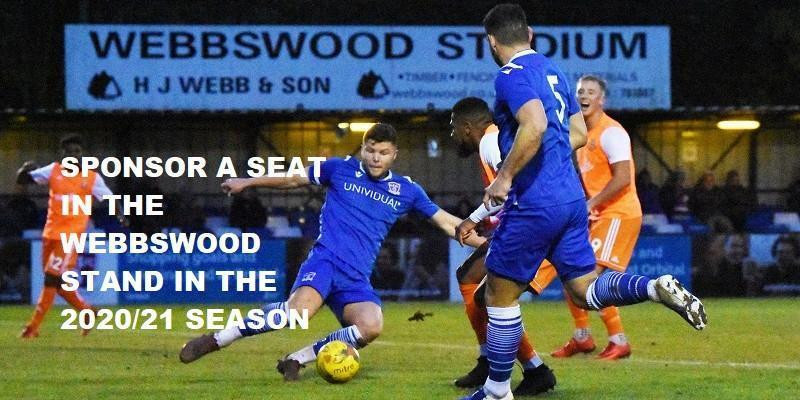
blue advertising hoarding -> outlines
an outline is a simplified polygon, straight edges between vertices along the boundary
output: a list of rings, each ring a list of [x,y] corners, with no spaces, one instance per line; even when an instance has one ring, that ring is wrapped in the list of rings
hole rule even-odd
[[[118,271],[158,271],[163,277],[163,286],[160,291],[151,291],[119,292],[119,304],[160,303],[264,303],[284,300],[286,287],[285,265],[286,261],[286,245],[284,240],[262,240],[258,252],[250,254],[227,254],[218,250],[212,253],[170,254],[155,254],[151,253],[139,254],[121,254],[118,263]],[[218,271],[241,271],[251,274],[255,287],[244,286],[242,291],[238,291],[235,284],[236,280],[234,276],[228,278],[229,286],[227,291],[223,291],[223,277],[217,274]],[[192,271],[196,275],[203,274],[205,286],[203,291],[176,291],[176,271],[181,271],[183,285],[177,286],[186,289],[187,271]],[[266,286],[275,287],[275,291],[258,291],[257,271],[273,271],[274,275],[265,276],[266,279],[274,279],[274,283],[270,283]]]

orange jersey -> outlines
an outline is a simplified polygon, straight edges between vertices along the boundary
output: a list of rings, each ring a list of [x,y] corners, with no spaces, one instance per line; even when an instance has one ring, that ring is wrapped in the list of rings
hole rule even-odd
[[[611,164],[625,160],[630,160],[630,184],[624,188],[612,199],[603,204],[598,205],[599,218],[630,218],[641,217],[642,213],[635,186],[635,168],[628,134],[620,124],[604,113],[597,125],[588,131],[587,145],[577,150],[577,156],[585,191],[590,198],[595,196],[602,191],[612,178]]]
[[[49,177],[49,196],[47,218],[42,235],[44,239],[60,240],[60,233],[80,233],[84,232],[88,224],[89,216],[78,213],[80,215],[63,215],[62,210],[63,196],[70,195],[77,195],[83,197],[92,195],[97,175],[95,171],[89,171],[88,176],[84,178],[81,173],[74,177],[66,177],[62,175],[60,163],[54,163],[52,171]]]
[[[77,265],[78,254],[65,251],[60,240],[45,238],[42,241],[42,264],[45,273],[59,277],[65,272],[74,270]]]

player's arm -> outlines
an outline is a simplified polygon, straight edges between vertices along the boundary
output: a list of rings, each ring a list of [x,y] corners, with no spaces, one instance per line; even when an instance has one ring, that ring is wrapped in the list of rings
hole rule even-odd
[[[539,150],[543,135],[547,127],[547,119],[542,102],[538,99],[533,99],[524,103],[518,110],[515,116],[519,124],[518,129],[511,148],[501,167],[495,180],[485,191],[484,203],[488,210],[493,202],[495,205],[504,203],[506,199],[514,177],[534,156]]]
[[[613,163],[610,166],[612,177],[610,181],[606,185],[599,193],[588,201],[587,208],[591,211],[612,199],[630,184],[630,160]]]
[[[572,150],[574,151],[584,146],[587,142],[587,134],[588,130],[581,112],[578,112],[570,116],[569,121],[569,139]]]
[[[587,207],[590,212],[596,208],[605,204],[613,199],[631,183],[631,161],[630,140],[628,135],[623,129],[614,127],[606,130],[601,137],[600,144],[603,151],[609,161],[612,178],[601,191],[587,202]]]
[[[21,185],[25,185],[37,183],[30,174],[30,172],[38,168],[34,161],[27,161],[18,169],[16,179],[16,183]]]
[[[229,178],[221,184],[222,189],[225,193],[232,194],[239,193],[245,189],[251,187],[262,187],[278,189],[291,189],[306,186],[312,183],[309,177],[312,172],[310,168],[306,168],[306,173],[304,176],[296,175],[281,177],[272,177],[266,176],[250,178]]]
[[[470,232],[465,235],[456,235],[456,228],[463,222],[459,218],[441,209],[440,209],[428,219],[431,223],[439,228],[449,236],[457,240],[462,244],[466,244],[473,247],[478,247],[484,243],[486,239]]]

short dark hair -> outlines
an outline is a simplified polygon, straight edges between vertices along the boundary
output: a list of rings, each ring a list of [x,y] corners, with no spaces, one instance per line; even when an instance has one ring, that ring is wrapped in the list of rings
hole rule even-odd
[[[388,142],[396,145],[397,137],[397,133],[395,129],[392,125],[384,123],[377,123],[368,129],[364,134],[362,141],[364,144],[368,140],[373,140],[376,142]]]
[[[453,106],[452,111],[454,118],[463,119],[471,121],[476,121],[480,119],[488,118],[490,121],[492,118],[492,113],[487,103],[482,99],[475,97],[467,97],[460,100]]]
[[[511,45],[521,43],[529,43],[528,32],[528,26],[525,12],[519,4],[504,3],[497,5],[489,11],[483,19],[483,23],[486,33],[493,36],[500,44],[507,45]]]
[[[63,136],[60,140],[59,144],[61,149],[66,149],[67,146],[71,144],[76,144],[83,147],[83,141],[81,136],[77,134],[70,134]]]
[[[592,81],[597,83],[600,87],[604,95],[607,94],[607,82],[603,79],[598,76],[589,74],[584,74],[586,75],[582,75],[579,79],[579,83],[581,81]]]

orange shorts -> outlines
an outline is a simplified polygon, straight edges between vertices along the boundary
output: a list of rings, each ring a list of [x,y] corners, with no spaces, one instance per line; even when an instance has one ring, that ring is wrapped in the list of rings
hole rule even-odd
[[[594,251],[598,265],[621,272],[625,271],[630,261],[641,229],[642,217],[624,218],[601,218],[590,222],[590,242]],[[557,276],[556,268],[546,259],[539,268],[534,278],[530,283],[530,289],[540,294]]]
[[[77,253],[65,253],[60,240],[44,239],[42,241],[42,263],[45,274],[54,275],[60,277],[62,273],[74,269],[77,264]]]

